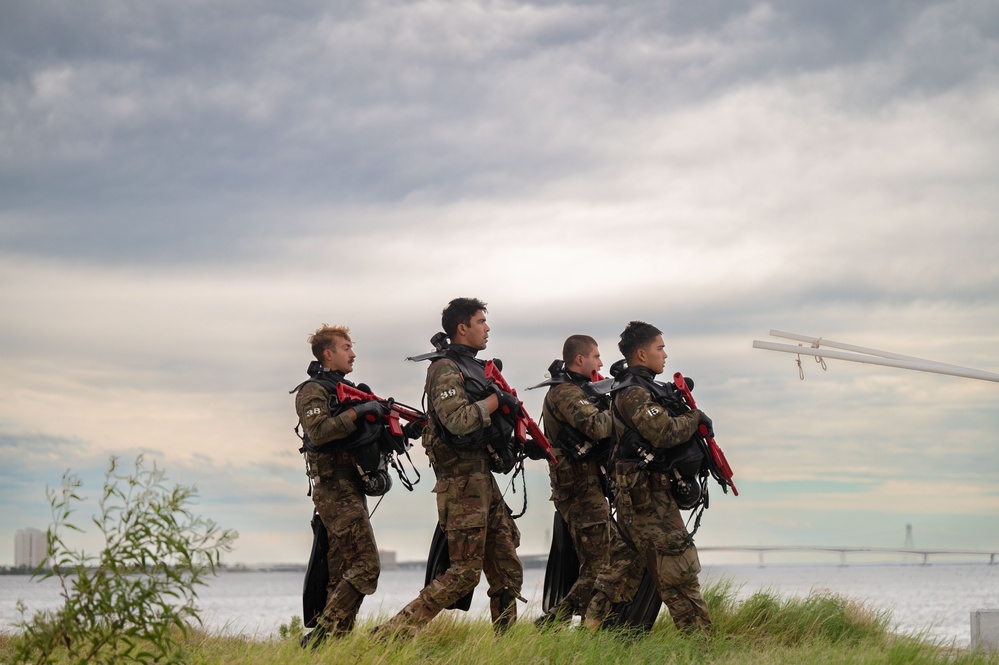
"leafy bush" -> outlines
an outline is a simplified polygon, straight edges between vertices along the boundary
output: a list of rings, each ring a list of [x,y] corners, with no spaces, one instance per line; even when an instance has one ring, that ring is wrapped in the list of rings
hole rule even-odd
[[[279,635],[282,640],[292,639],[298,641],[304,634],[304,627],[302,619],[300,616],[294,615],[288,624],[281,624],[278,630]]]
[[[196,604],[196,587],[205,584],[205,576],[215,573],[222,551],[230,551],[237,534],[191,512],[189,506],[197,495],[196,488],[178,485],[167,489],[164,472],[154,465],[147,469],[140,454],[130,475],[119,472],[117,458],[111,457],[98,507],[100,515],[91,519],[102,535],[106,546],[97,557],[69,548],[63,534],[83,531],[70,520],[83,483],[67,469],[58,490],[46,489],[54,520],[47,533],[47,570],[36,573],[41,579],[58,577],[64,601],[62,608],[36,613],[29,622],[24,618],[27,610],[20,602],[22,634],[17,642],[15,656],[18,662],[49,663],[59,661],[82,663],[105,662],[180,662],[179,636],[186,635],[188,623],[201,621]]]

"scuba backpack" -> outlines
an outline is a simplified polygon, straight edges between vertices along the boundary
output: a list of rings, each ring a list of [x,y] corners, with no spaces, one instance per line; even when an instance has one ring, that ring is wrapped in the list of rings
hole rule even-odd
[[[314,445],[300,424],[296,424],[295,431],[302,443],[299,452],[322,454],[344,449],[350,453],[360,477],[362,491],[368,496],[382,496],[392,488],[392,479],[387,470],[390,464],[395,468],[405,486],[411,490],[414,483],[409,480],[396,461],[401,454],[408,454],[409,445],[405,435],[393,434],[382,419],[372,420],[362,418],[355,421],[356,430],[347,437],[321,446]],[[341,383],[354,388],[354,384],[344,378],[342,374],[324,369],[317,361],[312,361],[307,371],[310,377],[289,392],[294,395],[309,383],[319,383],[329,395],[329,410],[333,417],[352,407],[349,403],[339,401],[337,397],[337,385]],[[366,385],[360,384],[359,389],[370,392]]]
[[[707,508],[708,500],[707,479],[710,473],[708,449],[703,436],[697,432],[687,441],[673,447],[662,449],[653,447],[635,430],[628,428],[621,435],[614,453],[614,459],[637,461],[637,467],[668,474],[671,495],[682,510],[693,510],[702,504]],[[654,401],[674,418],[691,410],[686,404],[674,383],[659,382],[624,368],[624,361],[619,361],[610,368],[615,380],[611,390],[615,424],[623,420],[612,394],[632,386],[640,386],[651,394]],[[688,387],[693,387],[693,380],[685,379]]]
[[[491,414],[490,425],[467,435],[455,435],[448,430],[435,412],[428,414],[442,440],[449,446],[460,449],[486,448],[490,458],[490,468],[493,472],[505,474],[513,470],[520,458],[514,439],[514,416],[497,410]],[[486,363],[476,358],[462,347],[447,343],[447,335],[441,331],[431,338],[435,351],[406,358],[415,362],[426,360],[433,362],[443,359],[451,360],[458,368],[464,381],[464,387],[470,401],[475,402],[486,398],[495,392],[493,381],[486,377],[485,368]],[[501,367],[501,361],[494,359],[494,363]]]
[[[581,375],[572,373],[565,369],[564,361],[556,358],[547,369],[550,378],[527,389],[531,390],[546,386],[553,386],[565,383],[572,383],[579,386],[587,400],[603,412],[610,407],[607,390],[611,382],[596,375],[597,380],[589,380]],[[610,446],[610,438],[593,441],[582,432],[568,423],[557,420],[558,434],[552,441],[552,445],[558,448],[574,461],[584,461],[590,459],[606,459]],[[545,396],[545,415],[551,411]]]

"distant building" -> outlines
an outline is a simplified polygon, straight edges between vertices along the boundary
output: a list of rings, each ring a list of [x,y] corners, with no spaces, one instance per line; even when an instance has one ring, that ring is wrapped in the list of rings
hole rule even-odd
[[[16,531],[15,542],[15,567],[26,566],[30,568],[37,568],[46,558],[47,550],[46,533],[32,527]]]
[[[396,554],[395,550],[379,550],[379,554],[382,570],[396,570],[398,566]]]

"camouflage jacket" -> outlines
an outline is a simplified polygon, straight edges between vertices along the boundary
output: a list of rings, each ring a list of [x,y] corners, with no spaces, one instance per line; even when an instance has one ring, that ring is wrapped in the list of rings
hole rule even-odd
[[[466,390],[464,378],[456,362],[446,357],[435,360],[428,369],[425,387],[429,425],[424,430],[422,442],[432,463],[441,463],[444,457],[453,457],[455,449],[445,443],[437,427],[445,427],[453,436],[466,436],[491,425],[491,419],[484,400],[473,401]],[[480,447],[457,451],[462,458],[484,458],[487,454]]]
[[[337,409],[338,404],[335,395],[331,395],[323,383],[310,379],[296,388],[296,409],[303,432],[310,443],[322,452],[306,451],[307,474],[311,477],[330,477],[345,471],[355,470],[353,459],[349,452],[338,448],[336,443],[347,438],[357,430],[357,426],[347,413],[348,409]],[[350,382],[345,380],[342,373],[334,373],[331,377],[332,381],[343,381],[353,386]]]
[[[652,447],[660,449],[668,448],[685,443],[694,435],[700,420],[699,411],[690,411],[674,417],[658,402],[650,390],[640,385],[631,385],[614,392],[614,445],[616,446],[626,433],[626,429],[634,431]],[[655,374],[643,367],[627,370],[651,382]]]
[[[542,417],[545,433],[553,445],[563,444],[568,434],[567,427],[594,443],[610,437],[612,421],[610,412],[599,408],[589,399],[581,387],[575,382],[568,381],[551,386],[543,402]]]
[[[322,385],[316,382],[307,382],[298,392],[296,399],[296,408],[302,428],[313,445],[319,447],[347,437],[356,430],[356,425],[345,409],[335,416],[331,410],[331,395]]]

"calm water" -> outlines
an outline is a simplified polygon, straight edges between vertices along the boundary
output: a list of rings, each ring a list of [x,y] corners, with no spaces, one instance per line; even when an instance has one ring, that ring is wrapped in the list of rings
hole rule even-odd
[[[758,590],[771,590],[785,597],[802,597],[821,589],[859,600],[872,608],[890,611],[895,630],[907,633],[922,633],[933,639],[966,647],[970,641],[970,613],[975,609],[999,607],[999,565],[973,564],[812,566],[772,565],[762,568],[753,565],[705,566],[701,583],[730,579],[739,589],[739,597],[746,597]],[[226,572],[213,579],[199,594],[205,626],[215,631],[266,637],[301,613],[302,572]],[[16,608],[17,599],[23,599],[31,611],[59,605],[59,587],[54,581],[32,582],[28,576],[0,576],[0,631],[11,632],[19,618]],[[392,615],[417,595],[424,582],[422,570],[383,571],[377,592],[363,602],[362,616]],[[524,595],[530,602],[526,610],[521,606],[522,616],[533,616],[540,612],[544,569],[526,569]],[[484,586],[475,592],[471,613],[489,614]]]

